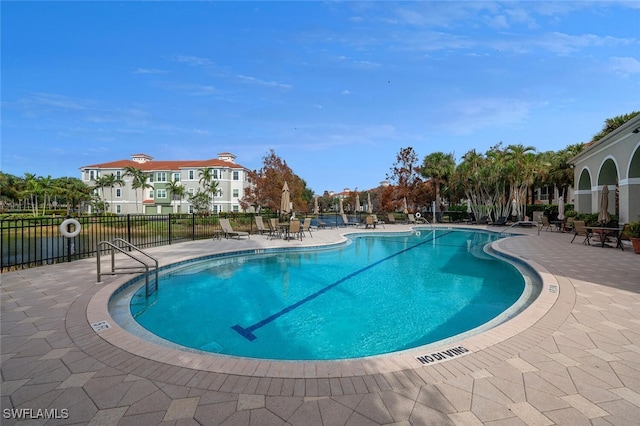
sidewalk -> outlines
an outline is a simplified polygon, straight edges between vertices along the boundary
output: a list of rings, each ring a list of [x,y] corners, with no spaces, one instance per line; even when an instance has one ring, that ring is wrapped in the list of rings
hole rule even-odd
[[[164,356],[161,349],[105,337],[91,327],[101,291],[125,277],[109,277],[96,286],[96,259],[91,259],[1,274],[2,322],[1,360],[3,425],[21,424],[14,415],[41,417],[27,424],[126,424],[348,425],[388,424],[521,425],[637,424],[640,414],[640,257],[631,251],[570,244],[571,234],[513,228],[528,235],[501,240],[499,247],[513,256],[534,263],[556,288],[543,295],[552,301],[534,322],[518,317],[502,327],[502,339],[493,330],[475,338],[471,351],[443,362],[422,365],[414,359],[391,357],[360,363],[291,363],[284,369],[281,363],[246,364],[217,357]],[[206,240],[148,249],[164,265],[190,257],[223,251],[269,247],[329,244],[340,241],[347,229],[320,230],[301,241],[267,240],[266,236],[252,235],[250,239]],[[390,232],[408,229],[403,224],[375,230]],[[59,417],[48,421],[41,418],[46,414]],[[32,409],[11,412],[6,409]]]

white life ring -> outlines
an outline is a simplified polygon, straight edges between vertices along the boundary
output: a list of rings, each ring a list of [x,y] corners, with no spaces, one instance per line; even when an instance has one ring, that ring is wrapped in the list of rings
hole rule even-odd
[[[415,231],[415,235],[419,237],[420,235],[421,237],[421,232],[419,231]]]
[[[415,215],[416,218],[419,219],[421,218],[421,213],[419,212],[418,211]]]
[[[81,226],[79,222],[75,219],[66,219],[60,224],[59,228],[60,232],[64,237],[69,238],[73,238],[80,234],[81,228]],[[67,231],[68,224],[69,225],[74,225],[74,231],[72,232]]]

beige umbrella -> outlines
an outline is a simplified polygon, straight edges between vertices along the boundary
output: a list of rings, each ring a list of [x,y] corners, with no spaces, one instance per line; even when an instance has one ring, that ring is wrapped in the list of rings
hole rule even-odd
[[[560,196],[558,200],[558,214],[557,218],[561,221],[565,219],[565,217],[564,210],[565,212],[564,200],[563,196]]]
[[[406,197],[403,200],[403,212],[404,214],[408,214],[408,209]]]
[[[290,204],[290,193],[288,185],[286,180],[282,189],[281,204],[280,209],[282,214],[287,214],[291,211]]]
[[[356,195],[355,206],[355,212],[359,212],[361,209],[360,203],[360,199],[359,194]]]
[[[314,209],[313,214],[315,215],[319,215],[318,197],[316,196],[314,199]]]
[[[368,193],[367,202],[367,213],[372,215],[373,211],[371,200],[370,193]]]
[[[344,214],[343,200],[344,199],[340,198],[339,203],[339,214]]]
[[[607,185],[604,185],[602,189],[599,214],[598,219],[599,222],[604,224],[610,221],[610,216],[608,210],[608,197],[609,191]]]

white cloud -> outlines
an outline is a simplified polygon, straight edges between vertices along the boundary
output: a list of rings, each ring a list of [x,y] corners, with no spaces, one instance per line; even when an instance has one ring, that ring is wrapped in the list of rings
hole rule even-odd
[[[164,74],[168,73],[168,71],[156,69],[144,68],[138,68],[133,71],[133,74]]]
[[[211,65],[213,63],[209,59],[196,56],[188,55],[175,55],[174,60],[181,63],[196,67]]]
[[[640,60],[632,57],[610,57],[608,66],[609,70],[618,75],[626,77],[632,74],[640,73]]]
[[[273,81],[267,81],[259,79],[254,77],[237,74],[236,77],[243,81],[263,86],[272,87],[282,88],[287,89],[291,89],[293,86],[286,84]]]

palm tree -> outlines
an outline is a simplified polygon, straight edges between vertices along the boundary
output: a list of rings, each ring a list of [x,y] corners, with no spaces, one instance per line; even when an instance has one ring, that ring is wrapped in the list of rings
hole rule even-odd
[[[204,187],[204,192],[209,198],[211,206],[213,206],[213,200],[218,191],[218,181],[214,180],[213,173],[214,169],[210,167],[198,169],[199,178],[200,176],[199,183]],[[210,210],[213,211],[213,208]]]
[[[426,156],[424,159],[421,174],[426,178],[431,178],[435,188],[435,196],[436,206],[439,208],[441,204],[440,191],[441,185],[446,182],[453,174],[455,170],[455,161],[452,153],[446,154],[442,152],[436,152]]]
[[[108,176],[113,176],[111,175],[106,175],[98,177],[94,180],[94,182],[93,189],[97,189],[100,190],[101,194],[101,199],[102,199],[104,203],[106,203],[106,199],[104,193],[104,188],[108,186],[107,179],[108,181]]]
[[[171,200],[178,200],[179,202],[177,206],[177,213],[181,212],[180,211],[180,204],[186,193],[185,187],[180,184],[180,180],[176,179],[169,181],[167,188],[171,195]]]
[[[22,195],[29,197],[32,211],[34,217],[37,216],[39,207],[38,206],[38,199],[40,194],[42,190],[39,180],[35,174],[25,173],[25,188]]]
[[[139,213],[138,206],[138,188],[143,190],[147,188],[152,188],[153,186],[148,183],[148,175],[143,171],[138,169],[133,166],[128,166],[125,168],[125,172],[124,176],[132,176],[132,181],[131,188],[135,191],[136,203],[136,213]]]

